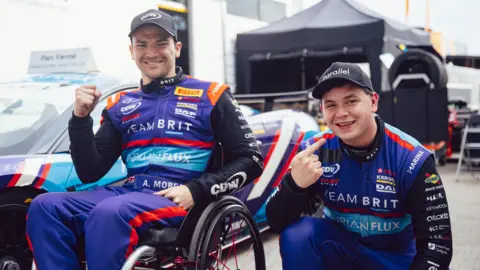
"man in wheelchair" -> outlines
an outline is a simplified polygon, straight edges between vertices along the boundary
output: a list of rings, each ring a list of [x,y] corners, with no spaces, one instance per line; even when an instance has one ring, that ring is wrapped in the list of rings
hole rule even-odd
[[[195,203],[211,201],[222,195],[229,194],[248,184],[260,175],[263,169],[263,159],[255,138],[242,113],[235,105],[231,91],[227,85],[198,80],[184,74],[176,64],[182,45],[177,39],[177,33],[173,18],[166,13],[156,10],[149,10],[138,15],[132,20],[129,36],[131,40],[130,50],[132,58],[141,72],[140,88],[135,91],[120,93],[108,98],[107,106],[102,113],[101,126],[95,135],[92,131],[93,120],[90,115],[101,95],[94,85],[77,88],[74,109],[68,128],[71,144],[71,155],[79,178],[85,183],[95,182],[108,172],[120,155],[127,168],[129,177],[123,186],[97,188],[92,191],[42,194],[32,201],[27,218],[27,235],[37,269],[81,269],[77,255],[78,237],[85,237],[85,255],[89,270],[120,269],[127,258],[136,248],[141,233],[154,226],[179,227],[189,210]],[[214,160],[220,150],[222,154],[220,167]]]

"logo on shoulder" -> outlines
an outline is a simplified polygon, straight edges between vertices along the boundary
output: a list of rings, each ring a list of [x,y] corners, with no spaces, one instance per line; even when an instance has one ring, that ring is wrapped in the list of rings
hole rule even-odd
[[[235,107],[235,111],[238,112],[242,112],[239,105],[237,100],[233,99],[232,101],[232,105]]]
[[[420,159],[425,153],[423,150],[420,150],[415,156],[413,160],[410,164],[408,169],[407,170],[408,173],[411,174],[412,174],[414,169],[416,168],[417,164]]]
[[[123,113],[121,114],[127,115],[133,112],[139,108],[141,104],[141,102],[136,102],[123,107],[119,110]]]
[[[429,184],[428,183],[436,185],[436,184],[440,182],[440,177],[438,175],[434,174],[426,174],[426,175],[425,183]]]

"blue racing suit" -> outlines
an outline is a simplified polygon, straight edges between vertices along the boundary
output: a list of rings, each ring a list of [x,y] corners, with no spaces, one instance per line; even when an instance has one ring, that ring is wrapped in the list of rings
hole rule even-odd
[[[303,150],[320,138],[325,138],[326,142],[316,153],[322,163],[324,173],[315,184],[305,189],[297,186],[290,173],[287,173],[278,189],[269,200],[266,209],[268,223],[274,231],[280,232],[280,249],[284,269],[420,269],[439,270],[448,268],[452,255],[452,238],[447,200],[441,179],[435,168],[435,162],[432,154],[413,138],[376,117],[378,130],[374,141],[369,147],[362,149],[347,146],[329,130],[321,133],[303,142],[298,151]],[[322,202],[323,212],[316,217],[312,214],[318,201]]]
[[[106,174],[120,155],[128,171],[128,177],[123,186],[101,187],[91,191],[60,193],[46,193],[34,198],[29,209],[27,220],[27,236],[38,269],[80,269],[77,255],[77,242],[80,236],[85,238],[86,259],[89,270],[119,269],[137,245],[142,232],[153,226],[166,226],[179,227],[187,212],[168,199],[152,193],[175,186],[184,185],[189,189],[195,202],[212,200],[221,195],[231,193],[248,184],[260,175],[263,169],[263,159],[254,136],[227,85],[198,80],[187,76],[177,67],[177,74],[174,78],[159,79],[132,91],[119,93],[108,97],[107,105],[102,114],[101,126],[95,136],[92,131],[92,117],[77,118],[74,114],[69,124],[72,158],[77,172],[82,182],[89,183],[96,181]]]

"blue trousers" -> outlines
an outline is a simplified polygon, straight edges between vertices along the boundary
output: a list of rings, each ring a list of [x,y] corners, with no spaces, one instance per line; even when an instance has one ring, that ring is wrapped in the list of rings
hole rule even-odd
[[[393,270],[408,269],[413,260],[414,254],[381,251],[368,248],[363,245],[356,240],[357,236],[343,228],[341,225],[329,220],[310,217],[303,217],[297,222],[286,228],[280,235],[280,251],[284,270],[295,270],[300,269],[304,270],[343,269],[350,269]]]
[[[124,187],[102,187],[92,191],[56,193],[45,193],[36,197],[32,202],[28,210],[26,227],[29,244],[38,270],[59,269],[78,270],[80,266],[76,253],[78,237],[85,237],[85,252],[89,270],[120,269],[126,259],[138,244],[139,234],[155,225],[179,227],[187,212],[170,200],[155,194],[149,190],[141,190],[137,191]]]

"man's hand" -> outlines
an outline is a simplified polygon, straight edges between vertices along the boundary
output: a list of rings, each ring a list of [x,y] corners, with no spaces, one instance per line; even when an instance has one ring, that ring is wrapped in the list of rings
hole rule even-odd
[[[316,182],[320,177],[323,173],[322,165],[320,161],[318,156],[313,153],[322,146],[326,141],[324,138],[322,138],[306,149],[297,154],[292,161],[291,166],[291,174],[293,179],[298,186],[302,188],[306,188],[310,186]]]
[[[191,208],[192,207],[194,203],[192,195],[190,191],[187,186],[183,185],[182,185],[170,188],[154,193],[157,195],[163,196],[166,198],[170,199],[175,203],[185,210],[187,210]]]
[[[93,110],[98,102],[99,98],[101,97],[101,93],[96,90],[96,86],[92,85],[88,85],[86,86],[82,86],[76,89],[75,92],[74,115],[78,117],[85,117],[89,115]]]

